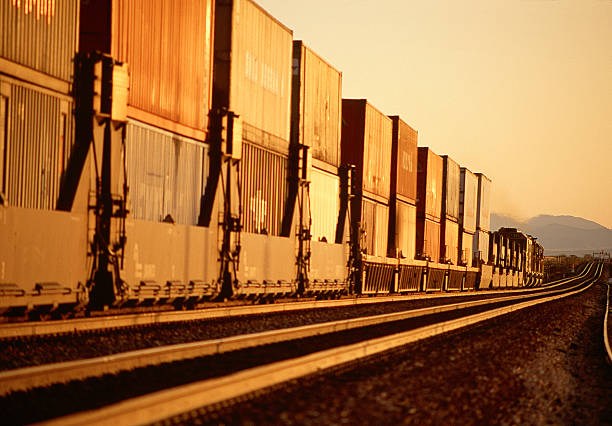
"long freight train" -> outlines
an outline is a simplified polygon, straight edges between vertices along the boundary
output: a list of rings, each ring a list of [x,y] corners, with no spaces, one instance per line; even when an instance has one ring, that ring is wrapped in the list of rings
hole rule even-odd
[[[295,295],[333,297],[338,295],[471,290],[541,284],[543,250],[535,239],[515,229],[490,230],[490,180],[425,147],[417,147],[417,132],[398,116],[387,116],[364,99],[342,99],[342,74],[292,35],[291,31],[251,0],[187,0],[13,1],[0,1],[0,213],[0,309],[6,313],[63,314],[79,308],[163,303],[183,307],[214,299],[237,298],[262,299]]]

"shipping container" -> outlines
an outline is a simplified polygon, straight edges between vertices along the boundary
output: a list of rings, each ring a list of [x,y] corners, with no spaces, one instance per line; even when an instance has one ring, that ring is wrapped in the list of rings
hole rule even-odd
[[[288,161],[286,157],[250,144],[244,144],[242,148],[242,175],[241,208],[243,215],[243,232],[277,236],[281,235],[282,218],[284,213],[287,195],[287,179]]]
[[[459,240],[460,246],[459,245],[460,262],[459,264],[470,267],[474,266],[472,262],[473,256],[473,234],[466,232],[461,232],[461,239]]]
[[[342,108],[343,125],[341,138],[342,150],[342,164],[351,164],[356,166],[356,183],[360,191],[364,191],[372,197],[381,197],[383,202],[387,202],[390,196],[390,183],[392,124],[391,119],[377,110],[364,99],[343,99]]]
[[[398,257],[404,259],[415,259],[416,239],[416,206],[397,200],[390,206],[389,227],[389,247],[387,255],[390,257]]]
[[[463,231],[473,233],[476,231],[476,220],[478,197],[477,199],[478,187],[478,179],[476,175],[466,168],[460,168],[460,187],[459,210],[459,222],[462,227]]]
[[[70,89],[69,85],[55,83],[27,71],[32,70],[65,82],[73,82],[74,60],[78,45],[79,0],[65,0],[61,1],[49,0],[3,0],[0,5],[0,72],[12,75],[31,82],[67,93]],[[11,67],[8,62],[19,65]]]
[[[314,241],[319,241],[333,243],[335,242],[336,228],[339,213],[340,203],[339,191],[340,185],[339,177],[330,173],[312,167],[310,175],[311,181],[309,187],[310,210],[311,226],[311,236]]]
[[[433,221],[440,221],[441,217],[442,204],[443,176],[443,162],[442,158],[426,147],[418,147],[418,154],[417,194],[417,216],[426,218]]]
[[[0,78],[0,142],[0,186],[0,190],[10,206],[55,210],[63,174],[68,164],[74,141],[74,121],[72,113],[73,105],[71,98],[58,94],[7,78]]]
[[[417,174],[418,150],[417,146],[418,136],[418,132],[407,124],[398,116],[390,116],[393,125],[391,173],[391,192],[392,196],[396,194],[405,201],[414,204],[416,203],[417,193]]]
[[[478,230],[486,231],[490,231],[490,204],[491,184],[491,180],[481,173],[477,173],[478,181],[478,186],[477,219],[476,225]]]
[[[295,144],[302,144],[308,146],[312,158],[322,161],[335,167],[340,167],[340,143],[342,96],[342,73],[334,68],[300,41],[293,41],[293,79],[292,102],[292,138]]]
[[[461,175],[460,166],[453,160],[449,157],[445,155],[443,157],[443,196],[442,201],[443,205],[442,210],[442,214],[443,218],[451,219],[456,222],[459,218],[460,185]]]
[[[440,223],[423,218],[417,217],[416,242],[416,259],[427,259],[434,262],[439,262],[440,258]]]
[[[243,123],[243,138],[250,143],[283,153],[288,152],[290,135],[293,33],[258,5],[250,0],[231,0],[216,3],[215,23],[214,108],[226,108],[239,115]]]
[[[127,124],[126,139],[126,160],[129,191],[129,208],[134,218],[151,221],[164,221],[188,225],[197,225],[204,180],[208,173],[208,145],[132,120]]]
[[[207,126],[212,94],[213,22],[214,0],[185,0],[169,2],[162,0],[102,0],[82,2],[80,25],[80,52],[88,52],[97,50],[111,55],[116,59],[129,65],[129,117],[200,140],[204,140]]]
[[[387,249],[389,210],[387,205],[362,197],[356,197],[353,202],[360,205],[361,209],[360,218],[360,238],[361,236],[360,246],[363,253],[371,256],[386,257]]]
[[[441,222],[441,236],[440,241],[441,261],[454,265],[458,265],[459,245],[459,226],[457,222],[447,219],[446,219]]]
[[[488,231],[482,231],[478,230],[474,235],[473,240],[473,250],[475,261],[475,265],[477,265],[481,262],[487,264],[489,261],[489,235]]]

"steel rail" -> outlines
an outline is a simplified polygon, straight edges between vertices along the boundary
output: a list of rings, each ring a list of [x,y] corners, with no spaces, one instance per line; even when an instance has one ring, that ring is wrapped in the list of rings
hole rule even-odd
[[[482,292],[468,292],[426,295],[421,294],[374,297],[356,297],[347,299],[281,303],[269,305],[250,305],[210,308],[194,311],[179,311],[105,316],[93,318],[82,318],[66,320],[29,322],[4,324],[0,325],[0,339],[56,334],[119,328],[211,319],[295,311],[294,310],[346,307],[367,304],[403,302],[420,299],[431,299],[507,293],[515,291],[523,293],[541,291],[545,291],[551,288],[563,285],[570,281],[581,278],[582,274],[566,279],[561,283],[545,288],[519,288],[507,290],[498,290]]]
[[[252,368],[218,378],[210,379],[130,399],[98,409],[74,414],[44,422],[49,425],[86,425],[109,424],[119,425],[153,423],[203,407],[235,398],[346,363],[354,361],[426,338],[431,337],[526,308],[580,293],[591,287],[598,277],[585,280],[586,286],[576,290],[544,298],[524,302],[412,330],[349,345],[317,352],[301,357]]]
[[[405,311],[322,323],[227,337],[217,339],[136,350],[99,357],[7,370],[0,373],[0,395],[5,395],[10,392],[94,377],[166,363],[190,359],[275,343],[376,325],[446,312],[530,298],[556,294],[567,290],[552,290],[541,294],[519,295],[472,301]],[[574,289],[584,284],[578,284]]]

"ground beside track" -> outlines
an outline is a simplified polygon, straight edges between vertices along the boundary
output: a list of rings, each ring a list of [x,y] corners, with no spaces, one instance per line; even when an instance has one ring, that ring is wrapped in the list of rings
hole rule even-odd
[[[282,389],[218,411],[202,410],[172,419],[176,423],[249,424],[399,424],[612,424],[612,367],[606,363],[602,335],[602,323],[605,309],[606,289],[605,285],[596,285],[579,295],[519,311],[473,327],[419,342],[354,367],[346,367],[333,373],[296,381]]]

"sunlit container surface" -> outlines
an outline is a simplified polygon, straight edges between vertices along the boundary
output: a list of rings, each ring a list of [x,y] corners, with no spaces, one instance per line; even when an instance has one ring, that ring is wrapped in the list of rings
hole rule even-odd
[[[171,220],[175,223],[193,225],[197,224],[203,187],[203,182],[208,172],[208,146],[204,144],[134,121],[129,121],[126,134],[126,157],[129,192],[128,200],[134,218],[151,221]]]
[[[491,180],[481,173],[475,174],[478,178],[478,198],[477,221],[476,225],[478,229],[485,231],[490,230],[490,202],[491,184]]]
[[[343,99],[342,108],[343,125],[342,134],[342,164],[355,164],[358,183],[361,189],[370,193],[388,200],[390,195],[390,181],[392,124],[391,119],[384,115],[363,99]]]
[[[443,190],[444,194],[443,201],[443,216],[448,219],[449,218],[455,221],[457,221],[459,217],[460,183],[461,178],[460,166],[448,156],[443,156],[444,165],[443,166]]]
[[[100,0],[82,2],[80,51],[98,50],[110,54],[117,60],[128,63],[130,76],[129,105],[139,111],[129,111],[130,116],[172,130],[170,123],[161,122],[158,117],[202,131],[206,129],[211,96],[212,60],[213,0],[184,0],[176,1],[154,0]]]
[[[390,209],[389,236],[389,245],[388,256],[409,259],[415,259],[416,237],[416,206],[397,200],[394,207],[393,204]]]
[[[426,147],[418,147],[418,173],[417,192],[418,196],[417,205],[417,215],[435,221],[440,221],[441,217],[442,203],[443,177],[443,160],[430,149]]]
[[[396,193],[401,196],[406,198],[408,202],[416,203],[417,193],[417,174],[418,150],[417,146],[418,136],[418,132],[407,124],[398,116],[391,116],[393,125],[391,175],[391,194]]]
[[[335,69],[300,41],[294,41],[293,50],[293,107],[293,134],[298,138],[297,142],[309,146],[312,157],[337,167],[340,165],[340,139],[342,98],[341,94],[342,84],[342,73]]]
[[[241,200],[243,216],[243,228],[245,232],[279,236],[281,232],[282,218],[285,207],[287,195],[287,158],[255,146],[244,143],[242,153],[242,185]]]
[[[465,266],[472,267],[473,243],[473,234],[465,232],[461,233],[460,247],[461,261]]]
[[[473,237],[473,252],[477,262],[480,257],[481,262],[488,263],[489,259],[489,235],[488,231],[477,231]]]
[[[459,241],[459,226],[457,222],[446,219],[442,221],[441,244],[442,259],[454,265],[458,265]]]
[[[73,143],[73,133],[74,125],[72,111],[73,105],[69,98],[60,96],[53,96],[45,92],[34,90],[24,85],[6,82],[0,78],[0,189],[11,206],[45,209],[55,209],[59,193],[62,174],[67,166]]]
[[[386,257],[387,249],[388,227],[389,212],[388,206],[380,203],[363,198],[361,208],[361,225],[362,241],[361,246],[367,255]]]
[[[312,239],[316,241],[325,241],[330,243],[334,243],[339,209],[339,177],[312,167],[310,178],[311,180],[309,193],[310,197],[310,207],[312,224],[311,231]]]
[[[292,81],[292,59],[293,37],[292,32],[259,6],[250,0],[229,0],[216,3],[215,42],[214,101],[216,107],[225,107],[240,115],[243,122],[243,137],[249,142],[285,153],[288,151],[290,135],[291,91]]]
[[[418,258],[426,258],[434,262],[438,262],[440,259],[440,223],[426,219],[421,219],[417,218],[416,241],[416,250]]]
[[[18,0],[2,0],[0,4],[0,57],[19,64],[64,81],[68,82],[73,80],[75,54],[78,46],[79,0],[73,0]]]
[[[478,197],[477,199],[478,187],[478,179],[476,175],[466,168],[461,168],[460,183],[459,216],[459,222],[463,227],[463,231],[473,233],[476,231],[476,220]]]

